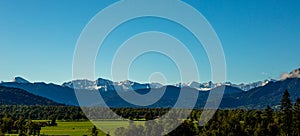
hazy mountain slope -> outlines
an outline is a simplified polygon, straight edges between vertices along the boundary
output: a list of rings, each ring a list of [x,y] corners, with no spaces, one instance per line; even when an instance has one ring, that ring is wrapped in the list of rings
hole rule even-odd
[[[300,79],[298,78],[288,78],[288,79],[280,81],[274,82],[272,82],[262,87],[255,88],[248,91],[243,92],[239,93],[236,93],[229,95],[224,96],[222,104],[223,107],[236,108],[236,107],[255,108],[266,108],[267,104],[274,107],[280,105],[280,102],[283,94],[286,89],[290,92],[292,102],[293,100],[294,102],[296,98],[300,96]]]
[[[224,96],[225,95],[236,93],[239,93],[244,92],[244,91],[238,88],[225,85],[226,86],[220,86],[213,89],[210,91],[215,91],[220,89],[218,88],[225,87],[224,90],[225,88],[224,92]]]
[[[62,105],[46,98],[35,95],[32,94],[27,92],[27,91],[15,88],[4,87],[0,86],[0,104],[3,105]]]
[[[156,107],[154,108],[161,107],[172,107],[176,103],[181,91],[186,91],[190,93],[194,92],[198,92],[198,99],[195,105],[196,108],[203,108],[210,92],[211,91],[199,91],[196,89],[188,87],[184,87],[180,88],[175,86],[165,86],[167,87],[153,89],[150,91],[163,91],[165,90],[164,94],[161,99],[155,103],[151,105],[144,107]],[[143,108],[140,106],[134,105],[129,103],[125,101],[118,95],[116,91],[110,91],[108,92],[101,92],[101,95],[104,97],[105,101],[109,106],[114,107],[136,107]],[[239,93],[243,91],[237,88],[228,86],[223,86],[225,87],[224,94],[227,95],[235,93]],[[135,91],[140,94],[144,94],[148,93],[151,89],[140,89]],[[187,101],[184,103],[188,104],[189,103],[191,98],[184,98],[183,101]],[[219,91],[221,87],[211,90],[212,91]],[[144,99],[145,102],[148,99]],[[127,92],[121,92],[124,93],[129,93]],[[197,96],[193,96],[196,97],[197,97]]]
[[[70,105],[78,105],[78,103],[73,89],[67,87],[63,87],[58,85],[53,84],[37,83],[25,83],[11,82],[7,82],[5,83],[1,83],[0,86],[10,87],[15,88],[17,88],[25,90],[30,93],[47,98],[56,102],[65,104]]]
[[[142,94],[148,93],[151,89],[154,91],[159,91],[166,90],[162,98],[154,104],[144,107],[172,107],[177,101],[179,95],[182,91],[199,92],[199,96],[196,104],[196,108],[202,108],[205,104],[210,92],[220,91],[220,88],[225,87],[224,94],[220,107],[221,108],[264,108],[268,105],[275,107],[280,105],[281,98],[284,91],[286,88],[290,93],[292,102],[298,97],[300,97],[300,69],[297,69],[285,76],[285,78],[279,81],[271,80],[260,81],[247,85],[241,85],[248,88],[256,87],[248,91],[242,91],[241,86],[237,86],[229,82],[215,84],[211,82],[201,84],[196,82],[186,83],[180,83],[174,86],[163,86],[157,83],[155,88],[151,88],[151,84],[142,84],[134,82],[128,80],[120,82],[112,82],[112,81],[100,78],[95,81],[83,80],[76,80],[72,82],[65,82],[62,86],[53,84],[37,83],[32,83],[20,77],[16,77],[12,82],[4,82],[0,83],[0,86],[12,87],[22,89],[27,91],[30,93],[50,99],[56,102],[71,105],[78,105],[77,99],[73,87],[75,86],[80,88],[79,94],[85,98],[80,102],[84,102],[84,105],[98,105],[98,98],[92,97],[100,93],[107,104],[112,107],[141,107],[127,102],[121,98],[115,89],[118,88],[124,91],[120,92],[128,95],[133,90],[127,89],[132,86],[135,92]],[[185,98],[184,101],[189,102],[189,98]],[[205,91],[200,88],[206,88]],[[147,99],[143,99],[144,101],[148,101]]]

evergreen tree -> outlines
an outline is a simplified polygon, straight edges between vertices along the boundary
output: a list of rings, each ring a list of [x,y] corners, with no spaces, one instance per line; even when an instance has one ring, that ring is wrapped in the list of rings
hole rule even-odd
[[[51,121],[51,124],[49,125],[53,126],[57,126],[56,119],[56,117],[53,117]]]
[[[282,97],[281,103],[282,117],[282,124],[283,134],[287,135],[291,134],[291,130],[292,120],[292,106],[290,98],[290,94],[289,94],[288,90],[285,90],[285,91]]]
[[[281,110],[286,111],[290,111],[292,107],[291,100],[290,99],[290,95],[288,91],[289,90],[285,90],[285,91],[282,97],[281,104]]]
[[[272,125],[271,127],[270,124],[273,123],[273,112],[270,106],[268,105],[266,109],[264,110],[263,115],[262,125],[264,133],[264,135],[271,135],[272,131],[271,133],[272,129]]]
[[[273,122],[273,114],[272,116],[273,112],[272,108],[268,105],[264,112],[264,114],[266,117],[267,122],[269,123]]]
[[[297,98],[293,108],[293,130],[292,134],[296,136],[299,136],[300,134],[300,98]]]
[[[92,131],[92,136],[98,136],[98,132],[96,126],[93,126]]]
[[[147,112],[145,116],[146,121],[151,120],[153,119],[153,115],[151,111],[149,112]]]

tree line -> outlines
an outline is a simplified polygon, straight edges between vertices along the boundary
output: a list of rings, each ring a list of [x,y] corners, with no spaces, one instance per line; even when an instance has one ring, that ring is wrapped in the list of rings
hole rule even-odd
[[[148,136],[161,135],[166,133],[168,129],[163,127],[160,122],[147,122],[143,125],[135,125],[132,120],[153,120],[162,117],[171,110],[167,109],[153,108],[154,109],[145,108],[112,108],[112,112],[106,108],[96,107],[83,107],[84,111],[80,107],[72,106],[27,106],[3,105],[0,108],[0,135],[5,133],[34,134],[38,135],[41,127],[48,125],[55,125],[55,120],[73,121],[88,120],[88,118],[93,120],[102,119],[119,119],[128,118],[131,124],[128,128],[119,128],[115,131],[115,135],[130,136],[138,135],[142,134]],[[291,102],[289,92],[286,90],[283,95],[281,101],[281,106],[280,110],[273,110],[271,107],[267,106],[264,110],[228,109],[217,110],[212,119],[211,119],[203,126],[199,126],[198,124],[202,110],[193,110],[187,119],[181,118],[181,113],[185,111],[181,109],[174,110],[169,116],[183,122],[180,126],[166,135],[167,136],[175,136],[208,135],[253,135],[258,136],[262,135],[271,136],[283,135],[296,136],[300,136],[300,100],[298,97],[294,103]],[[35,122],[31,120],[51,120],[47,122]],[[175,124],[166,119],[166,122],[170,127]],[[95,127],[93,130],[97,132]]]
[[[41,121],[35,122],[29,119],[25,119],[21,115],[19,119],[14,119],[12,116],[6,115],[2,117],[0,117],[0,135],[9,134],[19,134],[20,136],[33,135],[40,135],[41,127],[50,126],[57,126],[55,118],[50,121],[40,122]]]
[[[281,109],[275,111],[268,105],[265,110],[247,110],[243,109],[229,110],[217,110],[212,119],[211,119],[203,126],[199,126],[198,123],[202,110],[193,110],[188,119],[184,120],[182,124],[174,130],[165,136],[197,136],[195,135],[204,136],[234,136],[238,135],[249,136],[283,136],[281,135],[290,136],[300,136],[300,100],[298,97],[295,102],[296,103],[291,103],[290,96],[289,92],[286,90],[282,96],[281,105]],[[145,124],[144,126],[135,124],[131,125],[127,128],[122,127],[117,129],[115,132],[115,135],[129,136],[137,136],[141,134],[148,136],[161,135],[165,133],[164,127],[162,130],[162,126],[154,122],[154,124]]]

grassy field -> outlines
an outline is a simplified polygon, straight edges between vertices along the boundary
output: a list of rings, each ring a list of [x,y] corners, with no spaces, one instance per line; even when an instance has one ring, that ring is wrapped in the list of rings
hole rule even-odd
[[[48,135],[65,135],[76,136],[91,135],[91,131],[94,125],[90,122],[89,121],[79,122],[62,122],[58,121],[57,124],[57,126],[51,126],[43,127],[41,131],[41,134]],[[97,125],[101,125],[102,129],[111,134],[114,134],[114,128],[117,126],[122,126],[126,127],[129,125],[129,121],[125,121],[127,120],[123,121],[95,121],[94,123]],[[144,125],[144,121],[140,121],[135,124],[139,125]],[[99,132],[99,136],[105,136],[106,134],[102,132]]]

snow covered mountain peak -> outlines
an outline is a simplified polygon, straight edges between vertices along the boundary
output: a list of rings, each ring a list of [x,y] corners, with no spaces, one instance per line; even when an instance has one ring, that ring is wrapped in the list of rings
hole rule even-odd
[[[275,82],[276,80],[271,79],[269,80],[260,81],[246,84],[234,84],[230,82],[218,83],[214,83],[211,81],[206,82],[202,83],[194,82],[185,83],[181,83],[175,84],[175,86],[180,87],[187,87],[194,88],[200,91],[206,91],[211,90],[218,87],[223,86],[230,86],[238,88],[242,90],[247,91],[254,88],[264,86],[270,82]]]
[[[90,90],[94,90],[96,86],[96,82],[84,79],[79,79],[81,80],[75,80],[68,82],[63,83],[62,86],[66,87],[79,89]]]
[[[94,90],[98,90],[107,91],[111,90],[120,89],[125,91],[142,89],[155,88],[160,88],[166,86],[159,83],[141,83],[135,82],[128,80],[118,82],[114,82],[106,79],[99,78],[95,81],[85,80],[76,80],[69,82],[64,83],[62,86],[72,88],[76,87],[77,89]],[[267,80],[255,82],[247,84],[234,84],[230,82],[218,83],[214,83],[211,81],[200,83],[195,81],[186,83],[182,83],[174,84],[174,86],[179,87],[186,87],[193,88],[200,91],[208,91],[220,86],[229,86],[238,88],[242,90],[247,91],[254,88],[264,86],[270,82],[275,82],[276,80],[269,79],[271,80]]]

